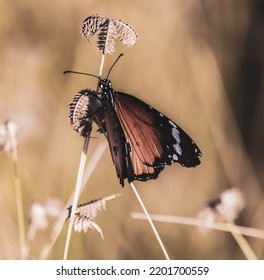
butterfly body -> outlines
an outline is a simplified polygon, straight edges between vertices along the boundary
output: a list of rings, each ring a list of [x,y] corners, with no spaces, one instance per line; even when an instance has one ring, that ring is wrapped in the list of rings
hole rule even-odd
[[[90,99],[98,98],[101,102],[103,108],[96,113],[95,121],[107,138],[114,165],[122,187],[126,178],[130,182],[135,180],[144,181],[157,178],[160,172],[164,169],[166,165],[170,165],[176,162],[180,163],[183,167],[194,167],[200,163],[201,151],[191,138],[177,125],[171,120],[157,110],[141,100],[129,94],[116,91],[112,88],[111,80],[105,79],[99,81],[99,86],[101,90],[101,94],[97,97],[90,93]]]

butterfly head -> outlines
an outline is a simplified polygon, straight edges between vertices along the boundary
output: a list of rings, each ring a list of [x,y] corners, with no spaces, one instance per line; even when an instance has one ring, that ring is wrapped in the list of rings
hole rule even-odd
[[[105,93],[106,93],[110,91],[111,89],[112,91],[112,84],[110,80],[106,79],[102,80],[101,80],[99,84],[99,86],[104,94]]]

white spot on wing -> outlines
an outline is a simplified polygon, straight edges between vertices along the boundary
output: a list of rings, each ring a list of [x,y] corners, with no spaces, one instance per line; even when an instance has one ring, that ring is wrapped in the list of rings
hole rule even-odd
[[[182,150],[179,144],[177,143],[178,144],[174,144],[173,146],[177,154],[182,155]]]
[[[172,129],[172,135],[176,141],[176,142],[180,143],[180,138],[178,128],[177,130],[174,126]]]
[[[170,125],[171,125],[176,128],[177,128],[176,124],[170,120],[169,121]]]
[[[173,154],[173,160],[177,161],[178,160],[178,156],[175,154]]]

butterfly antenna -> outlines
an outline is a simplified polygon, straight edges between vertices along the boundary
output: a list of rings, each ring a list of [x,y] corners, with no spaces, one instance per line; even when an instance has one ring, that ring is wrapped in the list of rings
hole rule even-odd
[[[124,54],[121,53],[117,58],[109,70],[106,78],[107,80],[109,76],[111,71],[117,62]]]
[[[74,71],[70,70],[67,70],[62,73],[64,74],[77,74],[91,76],[96,78],[100,80],[101,80],[101,78],[95,75],[83,72]]]

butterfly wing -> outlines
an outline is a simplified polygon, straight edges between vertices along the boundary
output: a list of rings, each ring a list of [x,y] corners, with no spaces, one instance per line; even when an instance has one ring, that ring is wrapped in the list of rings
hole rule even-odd
[[[200,163],[201,151],[191,138],[177,125],[171,120],[149,105],[137,98],[126,93],[116,92],[116,112],[122,126],[127,140],[130,144],[131,148],[131,158],[133,166],[142,165],[155,168],[163,167],[167,164],[169,165],[175,162],[177,162],[186,167],[194,167]]]
[[[104,111],[105,113],[103,122],[101,128],[106,130],[105,132],[109,145],[111,156],[116,169],[117,175],[120,179],[120,183],[123,187],[124,183],[124,179],[128,178],[129,181],[131,181],[133,177],[133,170],[131,161],[129,153],[129,146],[127,142],[122,128],[115,111],[111,104],[106,98],[104,101]]]
[[[120,179],[120,183],[124,186],[124,180],[128,178],[128,182],[131,182],[135,180],[144,181],[157,178],[159,173],[165,168],[162,166],[156,167],[145,165],[136,155],[133,151],[130,141],[127,139],[117,114],[114,108],[111,104],[107,98],[103,99],[104,107],[104,118],[99,126],[104,130],[109,143],[109,146],[112,158],[114,164],[116,169],[117,175]]]

